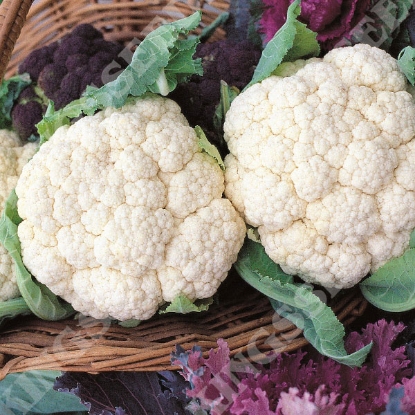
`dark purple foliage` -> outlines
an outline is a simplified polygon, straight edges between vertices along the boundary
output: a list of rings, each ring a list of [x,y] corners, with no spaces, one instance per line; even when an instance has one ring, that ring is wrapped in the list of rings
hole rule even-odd
[[[74,373],[66,372],[55,381],[54,389],[61,392],[68,392],[80,397],[81,402],[87,406],[90,415],[189,415],[189,412],[185,409],[186,399],[183,391],[187,385],[181,376],[174,372],[110,372],[93,375],[86,373]]]
[[[219,338],[217,349],[211,349],[206,357],[202,356],[201,348],[196,345],[189,352],[178,346],[172,356],[172,364],[181,367],[180,373],[176,371],[158,372],[114,372],[95,375],[84,373],[65,373],[57,379],[54,388],[59,391],[72,393],[81,398],[81,402],[87,406],[91,415],[131,415],[168,414],[187,415],[191,414],[228,415],[365,415],[371,414],[390,415],[415,415],[415,380],[404,352],[405,346],[391,347],[404,329],[403,324],[381,320],[375,323],[369,323],[361,333],[352,332],[347,339],[347,347],[351,352],[372,341],[373,347],[369,358],[361,368],[352,368],[338,363],[311,350],[280,354],[269,354],[267,364],[251,364],[238,355],[231,357],[227,343]]]

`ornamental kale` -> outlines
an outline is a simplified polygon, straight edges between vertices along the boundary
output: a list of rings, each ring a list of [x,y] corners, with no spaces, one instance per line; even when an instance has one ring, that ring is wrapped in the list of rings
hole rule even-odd
[[[241,415],[248,414],[275,415],[329,413],[339,415],[352,415],[376,413],[386,409],[388,393],[394,388],[403,387],[404,392],[401,402],[402,409],[413,415],[415,383],[403,345],[393,350],[392,346],[397,337],[404,329],[404,325],[381,320],[374,324],[369,323],[361,334],[354,332],[349,335],[346,344],[347,350],[355,350],[372,341],[374,345],[368,359],[363,366],[359,368],[343,365],[320,354],[301,350],[295,352],[268,356],[269,361],[268,365],[238,363],[236,357],[231,358],[228,346],[223,340],[218,340],[218,347],[216,351],[211,350],[207,358],[202,357],[201,348],[195,347],[190,351],[184,351],[179,346],[172,358],[172,363],[181,366],[181,373],[190,385],[186,395],[191,399],[189,408],[192,412],[203,411],[212,415]]]

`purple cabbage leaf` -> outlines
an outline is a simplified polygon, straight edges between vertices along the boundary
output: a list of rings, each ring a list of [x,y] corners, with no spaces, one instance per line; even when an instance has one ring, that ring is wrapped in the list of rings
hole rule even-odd
[[[397,399],[393,388],[400,388],[404,391],[401,401],[402,409],[414,415],[415,383],[404,346],[393,348],[393,344],[405,327],[402,323],[388,322],[384,319],[374,323],[370,323],[359,333],[353,332],[348,335],[344,346],[349,350],[354,350],[371,341],[373,345],[367,360],[361,367],[351,367],[337,362],[318,353],[315,349],[299,350],[295,352],[269,355],[267,364],[247,363],[243,366],[231,356],[227,343],[218,339],[218,349],[210,351],[207,357],[203,357],[200,347],[195,347],[189,351],[185,351],[179,347],[172,356],[172,363],[180,366],[182,375],[190,386],[187,390],[187,395],[191,400],[188,407],[192,412],[203,411],[212,415],[243,415],[247,414],[276,415],[304,414],[357,415],[382,412],[387,409],[389,394],[392,401]]]
[[[186,384],[183,378],[173,371],[163,371],[161,372],[106,372],[95,375],[82,372],[66,372],[56,380],[54,387],[56,391],[71,393],[79,397],[81,401],[88,409],[90,415],[174,415],[190,415],[184,407],[186,402],[184,391]]]

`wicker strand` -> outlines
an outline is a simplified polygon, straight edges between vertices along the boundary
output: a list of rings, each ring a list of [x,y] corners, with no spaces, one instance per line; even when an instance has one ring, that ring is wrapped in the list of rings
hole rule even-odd
[[[11,322],[0,334],[0,357],[4,357],[0,365],[0,379],[8,373],[25,371],[33,369],[94,372],[113,371],[137,371],[172,370],[177,369],[170,363],[170,355],[178,344],[188,351],[197,343],[205,356],[211,348],[216,348],[218,338],[227,342],[232,357],[253,362],[267,362],[269,352],[279,353],[293,351],[308,344],[301,331],[286,319],[279,317],[272,308],[267,298],[247,287],[235,297],[229,294],[213,305],[208,312],[192,315],[170,315],[156,316],[134,328],[124,328],[115,324],[109,325],[91,318],[80,321],[70,319],[56,322],[44,321],[31,317]],[[332,308],[339,320],[348,325],[364,313],[367,304],[358,291],[353,290],[331,304]],[[242,304],[239,298],[244,298]]]
[[[0,7],[0,80],[3,79],[14,48],[14,46],[19,36],[26,19],[26,17],[32,3],[32,0],[3,0],[3,1]]]

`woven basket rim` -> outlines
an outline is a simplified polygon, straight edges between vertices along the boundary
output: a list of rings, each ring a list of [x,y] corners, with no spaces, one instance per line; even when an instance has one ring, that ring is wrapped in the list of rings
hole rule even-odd
[[[197,343],[206,357],[210,349],[216,349],[218,339],[224,339],[228,344],[231,357],[250,362],[267,362],[269,353],[291,352],[309,344],[301,330],[288,320],[279,316],[267,298],[241,280],[237,280],[238,288],[235,292],[226,287],[220,287],[218,298],[209,310],[198,313],[157,315],[134,328],[125,328],[115,323],[87,318],[56,321],[44,321],[32,315],[11,321],[0,333],[0,379],[9,373],[20,372],[37,369],[98,373],[108,371],[153,371],[178,369],[170,363],[170,356],[178,344],[188,351]],[[357,288],[341,291],[329,304],[339,320],[347,327],[365,312],[367,303]],[[233,278],[239,278],[235,273],[227,283],[234,284]]]
[[[26,21],[26,18],[33,0],[3,0],[0,6],[0,80],[4,78],[7,66],[12,56],[15,44],[20,35],[22,29]]]

